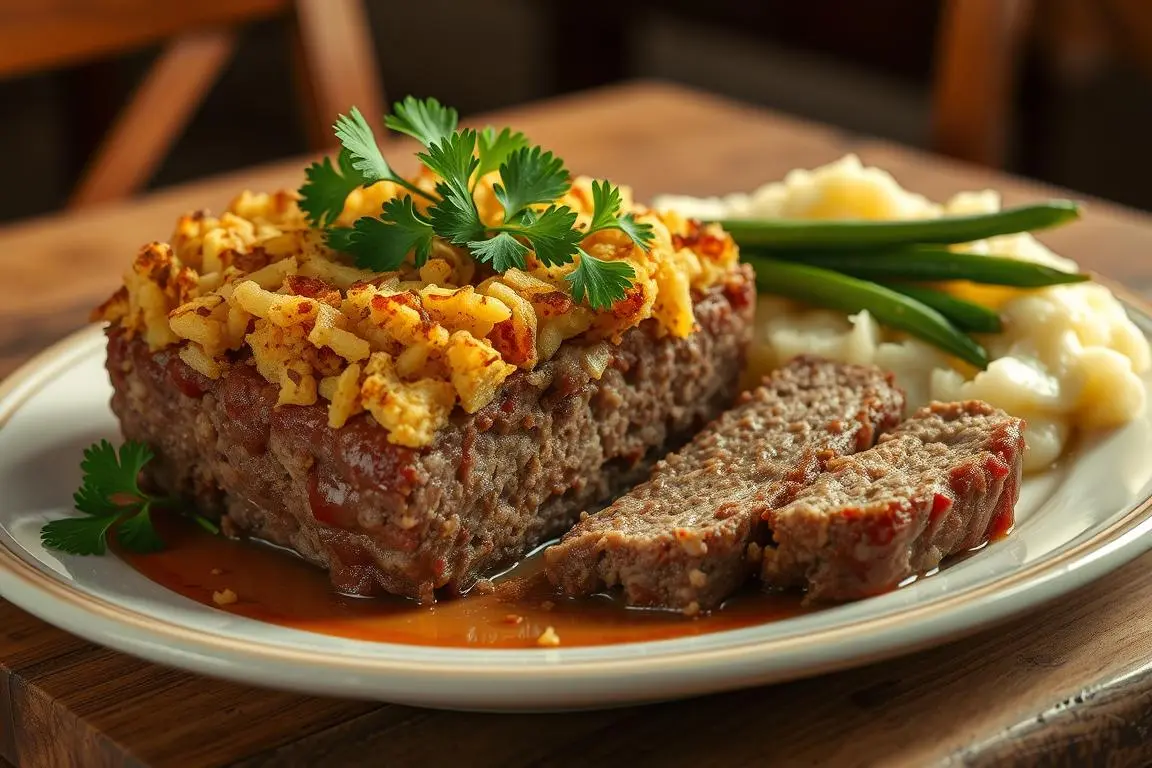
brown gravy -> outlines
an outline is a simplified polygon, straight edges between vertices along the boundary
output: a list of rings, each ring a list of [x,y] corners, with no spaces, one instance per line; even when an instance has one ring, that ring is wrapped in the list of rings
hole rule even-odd
[[[437,646],[508,648],[538,647],[537,639],[551,626],[563,647],[599,645],[676,638],[740,628],[791,617],[813,610],[800,605],[801,594],[764,593],[750,586],[709,615],[691,619],[671,612],[627,608],[619,601],[606,596],[575,600],[557,597],[542,573],[539,553],[530,556],[497,580],[494,593],[444,601],[425,606],[400,598],[354,598],[334,592],[325,572],[277,548],[255,542],[214,536],[181,519],[164,516],[156,522],[169,547],[160,553],[144,555],[118,550],[120,557],[149,579],[199,603],[242,616],[300,630],[362,640]],[[212,594],[230,589],[238,598],[234,604],[218,606]]]

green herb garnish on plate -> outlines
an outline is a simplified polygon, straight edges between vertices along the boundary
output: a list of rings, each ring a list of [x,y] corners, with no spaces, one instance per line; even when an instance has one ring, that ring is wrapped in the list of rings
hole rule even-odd
[[[81,466],[83,477],[81,486],[74,496],[75,509],[84,515],[51,521],[42,528],[41,541],[45,547],[77,555],[103,555],[106,551],[109,532],[114,530],[118,543],[132,551],[146,553],[164,549],[164,542],[155,528],[152,514],[158,508],[183,507],[179,498],[154,496],[139,487],[139,475],[144,466],[155,457],[153,453],[145,444],[133,441],[125,442],[118,451],[106,439],[86,448]],[[213,522],[195,513],[185,512],[193,520],[212,533],[219,533],[218,528]]]

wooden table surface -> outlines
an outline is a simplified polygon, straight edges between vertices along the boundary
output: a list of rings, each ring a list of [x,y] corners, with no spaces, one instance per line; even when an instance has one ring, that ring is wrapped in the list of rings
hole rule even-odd
[[[937,649],[880,664],[793,683],[662,705],[560,715],[465,714],[266,691],[164,668],[82,641],[0,601],[0,758],[22,766],[354,765],[827,765],[1083,765],[1094,755],[1100,764],[1141,766],[1152,758],[1152,621],[1152,553],[1082,590],[1001,626]],[[491,114],[497,124],[511,123],[565,158],[572,169],[632,184],[640,200],[662,191],[708,194],[750,188],[796,167],[812,167],[851,152],[892,171],[905,186],[937,198],[961,190],[996,186],[1010,203],[1053,193],[1050,189],[667,85],[638,83]],[[221,208],[237,190],[296,186],[304,161],[294,160],[173,188],[131,203],[0,228],[0,375],[6,375],[31,354],[83,324],[89,308],[110,291],[139,244],[167,237],[178,214],[195,207]],[[1152,217],[1093,200],[1084,222],[1044,237],[1054,248],[1142,291],[1152,287]]]

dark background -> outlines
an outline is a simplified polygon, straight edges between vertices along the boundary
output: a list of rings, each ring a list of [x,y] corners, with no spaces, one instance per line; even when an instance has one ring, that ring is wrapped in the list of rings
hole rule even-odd
[[[738,0],[564,3],[539,0],[418,0],[366,0],[384,86],[390,101],[407,94],[434,95],[466,114],[626,78],[653,77],[676,81],[909,145],[928,146],[932,55],[940,6],[931,0],[827,0],[812,2]],[[1058,40],[1060,52],[1036,43],[1025,58],[1011,135],[1010,170],[1146,209],[1151,207],[1152,87],[1131,57],[1111,47],[1118,30],[1105,28],[1095,39]],[[0,82],[0,221],[17,219],[60,209],[90,149],[156,52],[146,49],[100,65],[98,79],[68,68]],[[288,24],[274,20],[244,27],[243,46],[152,183],[154,187],[306,152],[308,147],[292,79]]]

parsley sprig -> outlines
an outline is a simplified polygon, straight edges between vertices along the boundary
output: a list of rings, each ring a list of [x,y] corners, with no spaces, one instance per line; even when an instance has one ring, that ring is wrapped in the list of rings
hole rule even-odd
[[[84,515],[51,521],[42,528],[41,541],[45,547],[79,555],[102,555],[106,552],[108,532],[115,528],[118,542],[128,549],[137,552],[154,552],[164,548],[164,542],[154,527],[152,513],[155,508],[180,505],[180,499],[152,495],[139,488],[139,475],[144,466],[155,457],[153,453],[144,443],[129,441],[123,444],[118,452],[106,439],[85,449],[81,467],[83,474],[82,485],[73,496],[75,508]],[[188,513],[196,522],[213,533],[219,532],[215,524],[198,514]]]
[[[605,180],[592,183],[593,211],[588,228],[578,229],[576,211],[554,202],[571,189],[571,176],[561,159],[508,128],[459,129],[457,111],[433,99],[418,100],[410,96],[395,105],[384,121],[388,128],[415,138],[424,148],[417,158],[440,178],[431,193],[398,176],[384,158],[370,124],[355,107],[337,119],[334,128],[343,148],[334,167],[328,158],[309,167],[301,193],[301,206],[313,226],[327,230],[327,243],[336,250],[350,254],[361,267],[381,271],[396,270],[410,254],[416,267],[427,262],[435,237],[468,250],[473,258],[498,272],[527,267],[529,252],[547,267],[578,262],[568,277],[573,297],[597,309],[606,308],[624,297],[636,273],[627,262],[598,259],[580,247],[585,237],[606,229],[619,229],[645,251],[653,239],[652,227],[623,214],[620,190]],[[411,194],[388,200],[379,216],[358,218],[350,227],[333,227],[351,191],[382,181],[393,181]],[[473,195],[478,178],[496,170],[500,176],[493,189],[504,215],[501,223],[487,224],[481,218]],[[413,195],[429,202],[424,212],[416,206]]]

